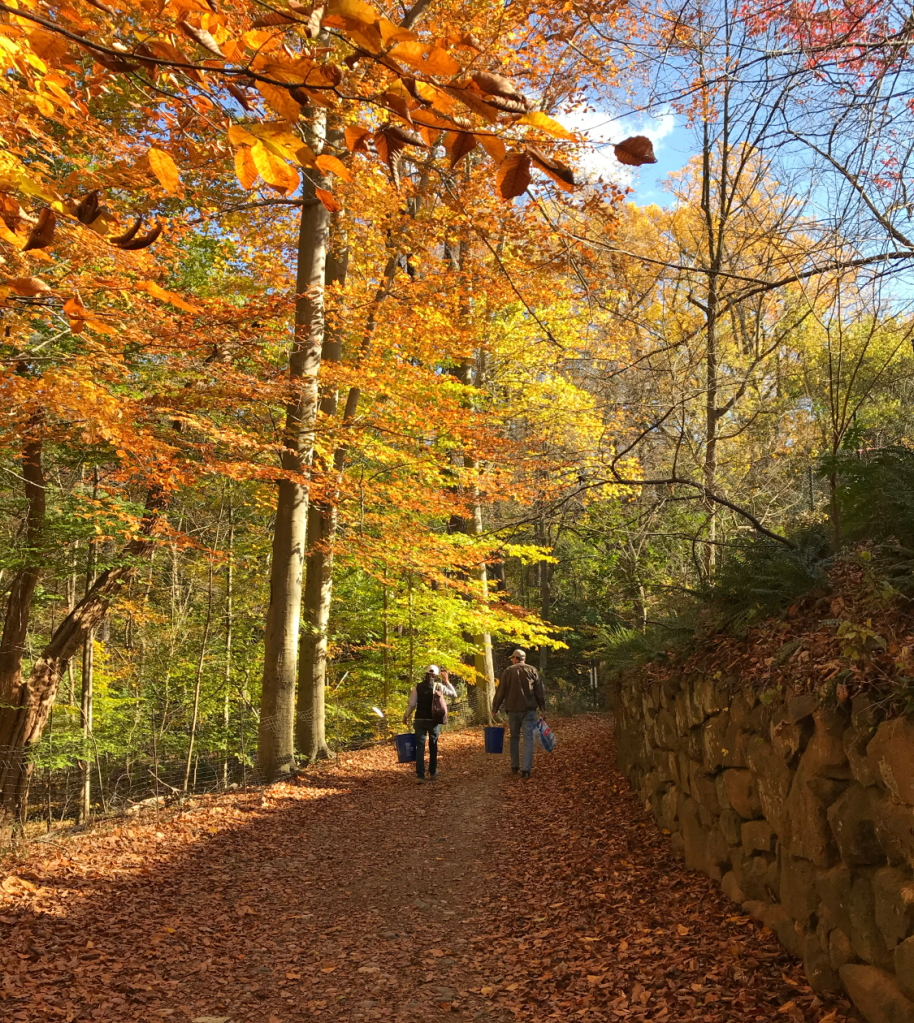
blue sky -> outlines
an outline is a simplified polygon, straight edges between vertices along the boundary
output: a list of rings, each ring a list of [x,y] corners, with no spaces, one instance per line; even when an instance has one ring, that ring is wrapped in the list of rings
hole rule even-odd
[[[579,109],[560,115],[560,122],[570,130],[580,131],[594,147],[582,160],[583,167],[594,177],[601,175],[604,179],[631,186],[634,190],[629,199],[641,205],[653,203],[668,205],[671,201],[671,195],[663,186],[663,182],[669,173],[683,167],[695,152],[695,137],[671,111],[652,117],[641,115],[620,116],[612,111]],[[626,138],[641,134],[651,138],[658,163],[637,168],[622,167],[614,157],[612,146]]]

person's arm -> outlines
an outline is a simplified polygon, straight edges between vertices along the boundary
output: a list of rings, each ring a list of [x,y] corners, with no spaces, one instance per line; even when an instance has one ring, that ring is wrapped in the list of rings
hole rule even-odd
[[[442,678],[440,684],[444,693],[451,698],[456,698],[458,694],[456,690],[447,678]]]
[[[414,686],[409,695],[408,706],[403,718],[403,723],[408,724],[410,716],[411,716],[415,709],[417,704],[417,687]]]
[[[494,715],[498,713],[504,699],[506,686],[504,672],[499,681],[493,702],[492,713]]]
[[[537,673],[534,682],[534,695],[542,716],[545,716],[545,700],[542,680],[538,672]]]

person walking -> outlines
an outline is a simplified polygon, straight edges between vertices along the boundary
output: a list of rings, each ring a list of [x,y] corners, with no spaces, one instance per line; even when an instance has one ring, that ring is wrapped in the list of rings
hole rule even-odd
[[[425,781],[425,747],[427,738],[429,749],[429,777],[432,781],[437,778],[438,742],[442,725],[434,720],[432,710],[433,698],[436,690],[450,697],[457,697],[456,691],[450,683],[447,670],[441,671],[437,665],[431,664],[426,670],[423,680],[410,691],[407,710],[403,718],[403,724],[408,724],[409,718],[415,710],[414,729],[416,743],[416,770],[417,780],[420,784]]]
[[[533,762],[533,733],[537,706],[545,719],[545,701],[543,688],[539,673],[534,667],[526,665],[526,652],[517,648],[511,656],[511,664],[501,675],[493,703],[493,715],[498,713],[503,704],[508,716],[510,729],[510,751],[512,774],[520,771],[522,779],[530,780]],[[520,760],[520,737],[523,731],[523,764]]]

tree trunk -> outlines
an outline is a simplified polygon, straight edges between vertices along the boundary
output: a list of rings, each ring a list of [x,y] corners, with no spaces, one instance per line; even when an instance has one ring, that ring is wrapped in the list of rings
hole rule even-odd
[[[326,740],[325,699],[329,616],[332,599],[333,571],[333,550],[337,521],[336,507],[322,503],[311,504],[308,519],[308,561],[304,600],[304,628],[301,644],[297,717],[297,749],[311,762],[331,756]]]
[[[716,488],[718,460],[718,426],[720,418],[718,407],[719,377],[719,361],[720,273],[724,248],[724,233],[727,216],[727,171],[728,149],[727,119],[725,111],[725,124],[720,158],[721,162],[718,184],[719,206],[716,217],[712,205],[712,146],[708,121],[704,122],[704,142],[702,158],[702,193],[701,206],[704,217],[709,270],[707,277],[706,303],[703,308],[706,326],[705,445],[703,470],[704,506],[707,517],[708,541],[702,561],[703,572],[709,581],[714,573],[716,562],[717,505],[712,496]],[[726,112],[729,93],[724,89],[724,104]]]
[[[153,544],[150,538],[165,503],[161,488],[155,486],[148,491],[145,511],[138,535],[125,546],[122,553],[125,564],[107,570],[100,575],[84,597],[57,628],[33,666],[28,682],[21,684],[11,700],[0,708],[0,747],[7,747],[11,755],[0,766],[0,834],[16,819],[24,821],[31,770],[29,759],[30,748],[39,741],[55,699],[62,676],[70,659],[107,614],[111,601],[137,571],[137,561],[151,552]]]
[[[25,546],[26,566],[16,572],[9,592],[2,636],[0,640],[0,704],[6,705],[14,702],[21,684],[22,659],[24,655],[32,602],[41,570],[40,561],[37,551],[44,525],[46,509],[46,490],[42,465],[42,441],[38,439],[27,440],[23,447],[22,473],[25,484],[25,494],[28,503]],[[33,427],[38,421],[33,417]]]
[[[83,751],[84,759],[80,762],[81,776],[81,788],[79,817],[80,823],[85,823],[91,815],[91,772],[92,764],[88,752],[88,744],[92,733],[93,719],[94,640],[94,629],[87,634],[83,644],[81,678],[81,693],[80,716],[84,746]]]
[[[264,780],[272,780],[293,769],[294,760],[295,697],[309,490],[304,478],[312,460],[315,424],[318,407],[318,376],[324,332],[324,280],[330,213],[316,197],[312,180],[306,179],[299,232],[296,283],[295,332],[289,363],[289,376],[293,395],[287,405],[281,467],[298,477],[279,481],[271,560],[270,601],[266,620],[263,681],[258,742],[258,765]]]
[[[385,581],[383,585],[383,633],[382,637],[383,643],[382,665],[383,675],[383,703],[382,708],[386,718],[390,696],[390,681],[389,677],[390,661],[390,639],[389,616],[389,592]]]
[[[96,631],[90,630],[83,644],[81,679],[81,695],[80,716],[85,758],[81,763],[81,797],[79,818],[81,823],[87,822],[91,816],[92,762],[88,754],[89,741],[92,735],[93,721],[94,645]],[[88,543],[85,588],[84,594],[88,594],[96,578],[96,542],[91,538]],[[94,466],[92,499],[97,502],[99,481],[98,467]]]
[[[328,756],[330,751],[326,743],[325,701],[327,634],[333,586],[333,555],[338,524],[338,501],[349,447],[344,440],[334,451],[331,479],[328,483],[325,499],[308,515],[308,578],[305,591],[305,617],[307,630],[301,644],[296,732],[297,748],[312,760]],[[355,362],[358,366],[369,352],[380,307],[392,287],[399,259],[395,253],[388,258],[383,279],[374,296]],[[352,423],[358,411],[361,389],[355,384],[348,391],[342,419],[344,429]],[[344,284],[348,265],[348,249],[343,256],[328,266],[327,279]],[[328,361],[340,361],[342,343],[334,336],[324,348]],[[338,407],[338,392],[326,395],[321,407],[325,414],[334,414]]]
[[[333,587],[333,555],[338,524],[338,501],[349,447],[344,439],[334,452],[331,476],[328,480],[324,499],[308,512],[308,563],[304,602],[305,633],[302,638],[299,662],[299,683],[296,710],[296,748],[312,761],[330,754],[326,741],[325,694],[327,662],[327,634]],[[388,256],[382,280],[375,293],[354,363],[357,367],[369,352],[380,308],[393,286],[399,259],[397,251]],[[344,248],[339,260],[328,255],[325,274],[327,283],[344,286],[348,264],[348,249]],[[348,391],[342,419],[343,429],[352,424],[358,410],[361,388],[355,384]],[[329,361],[339,361],[342,353],[341,342],[336,331],[329,331],[322,355]],[[328,416],[336,415],[339,398],[336,389],[325,394],[321,404],[321,412]],[[408,207],[411,216],[416,217],[428,179],[426,173],[420,181],[419,195],[409,200]]]
[[[718,456],[718,412],[717,405],[719,385],[718,374],[719,355],[718,348],[718,311],[719,307],[716,278],[710,277],[709,282],[706,318],[707,353],[706,360],[706,401],[705,452],[703,470],[703,482],[705,490],[704,506],[708,518],[707,529],[708,540],[703,561],[704,569],[708,580],[713,575],[716,562],[717,505],[711,496],[716,490]]]
[[[548,623],[551,610],[551,592],[552,566],[548,561],[539,561],[537,565],[537,578],[540,602],[540,614],[543,621]],[[537,534],[536,543],[543,548],[549,546],[548,527],[544,508],[537,522]],[[548,666],[548,659],[549,651],[547,645],[539,647],[539,672],[545,676]]]
[[[481,723],[492,725],[491,710],[495,693],[495,673],[491,634],[486,631],[474,637],[475,648],[475,668],[477,680],[476,718]],[[483,562],[478,571],[478,580],[480,587],[480,598],[486,605],[488,602],[488,580],[486,566]],[[481,505],[476,504],[474,508],[474,524],[476,528],[476,535],[480,535],[482,531]],[[479,679],[485,680],[481,685]]]
[[[209,559],[207,603],[205,622],[197,668],[196,670],[188,751],[186,760],[183,790],[188,791],[199,713],[200,698],[203,672],[212,619],[214,574],[213,567],[213,556],[211,552]],[[216,541],[218,545],[218,528]]]
[[[223,762],[223,786],[228,786],[229,766],[230,697],[232,661],[233,595],[233,567],[234,517],[232,503],[228,505],[228,520],[229,526],[227,548],[226,583],[226,613],[225,634],[226,652],[224,676],[223,719],[223,732],[225,747],[225,758]]]
[[[336,498],[338,494],[337,470],[333,467],[334,481],[328,499],[312,503],[308,512],[307,541],[307,563],[303,610],[304,628],[300,645],[296,715],[296,749],[311,762],[331,756],[326,740],[325,693],[329,620],[333,585],[333,557],[337,524]],[[326,286],[344,287],[348,263],[348,250],[344,249],[338,258],[328,254],[325,272]],[[327,328],[321,359],[328,362],[340,362],[342,354],[342,343],[339,330]],[[338,391],[335,387],[325,391],[320,401],[320,413],[329,420],[337,414]]]
[[[476,717],[478,722],[491,725],[492,721],[491,709],[495,693],[495,673],[491,634],[485,630],[474,637],[475,655],[475,668],[477,679]],[[473,483],[472,517],[469,525],[473,535],[479,537],[484,533],[483,508],[478,478],[480,463],[472,457],[466,457],[465,467],[471,469],[477,476]],[[488,607],[488,574],[486,562],[482,560],[477,571],[477,578],[479,585],[479,598],[485,607]],[[475,386],[482,389],[486,385],[487,365],[485,353],[480,351],[477,357]],[[479,682],[480,678],[485,680],[481,687]]]

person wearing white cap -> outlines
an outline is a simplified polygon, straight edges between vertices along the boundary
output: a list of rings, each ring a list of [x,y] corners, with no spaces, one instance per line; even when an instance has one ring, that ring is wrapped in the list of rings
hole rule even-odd
[[[517,648],[511,655],[511,665],[502,672],[493,703],[493,716],[504,705],[508,715],[510,730],[510,755],[512,772],[516,774],[520,771],[523,781],[531,778],[534,751],[533,736],[537,705],[545,718],[545,701],[543,687],[538,671],[526,663],[526,652]],[[523,764],[520,760],[520,736],[523,730]]]
[[[407,710],[403,718],[403,723],[408,724],[409,718],[415,710],[414,729],[416,741],[416,770],[417,782],[425,782],[425,747],[427,738],[429,749],[429,778],[433,780],[437,777],[438,741],[442,724],[434,720],[432,709],[434,694],[438,691],[453,698],[457,696],[456,691],[450,683],[447,671],[441,671],[437,665],[431,664],[426,670],[423,681],[414,686],[410,693]]]

